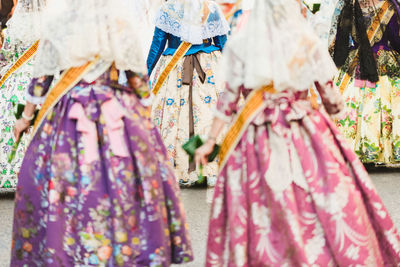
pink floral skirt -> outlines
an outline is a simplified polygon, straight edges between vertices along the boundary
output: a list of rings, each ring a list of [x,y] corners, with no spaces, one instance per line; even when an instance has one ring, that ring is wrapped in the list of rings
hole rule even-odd
[[[254,119],[245,132],[221,172],[216,185],[210,222],[206,266],[381,266],[400,266],[400,239],[393,223],[362,164],[332,123],[325,111],[314,110],[304,101],[304,95],[288,95],[276,98],[271,105]]]

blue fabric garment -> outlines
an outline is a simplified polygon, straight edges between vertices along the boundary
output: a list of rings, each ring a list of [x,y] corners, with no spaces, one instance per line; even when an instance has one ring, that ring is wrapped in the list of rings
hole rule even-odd
[[[153,38],[152,44],[148,55],[147,62],[148,75],[150,75],[158,61],[161,55],[173,55],[181,43],[180,38],[173,35],[167,33],[156,27]],[[222,51],[227,39],[226,35],[222,35],[211,38],[202,44],[198,45],[193,45],[185,55],[190,55],[198,53],[198,52],[209,53],[216,51]],[[168,43],[167,49],[164,48]]]

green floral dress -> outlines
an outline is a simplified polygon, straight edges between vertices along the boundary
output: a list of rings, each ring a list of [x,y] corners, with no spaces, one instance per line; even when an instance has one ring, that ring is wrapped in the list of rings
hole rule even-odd
[[[379,80],[376,84],[358,79],[359,66],[357,66],[351,71],[350,62],[356,57],[357,49],[353,49],[345,65],[341,70],[337,78],[337,84],[341,90],[346,104],[344,112],[337,121],[337,125],[360,158],[363,163],[370,163],[395,167],[400,166],[400,66],[400,48],[399,21],[395,13],[394,7],[390,5],[388,14],[383,18],[380,24],[378,32],[373,40],[373,44],[372,48],[375,55],[378,69]],[[372,18],[376,15],[373,13],[364,13],[366,19],[367,25],[371,25]],[[347,86],[343,86],[346,72],[352,74]]]
[[[32,70],[32,60],[28,62],[12,74],[4,83],[0,88],[0,192],[14,192],[17,184],[17,178],[22,160],[25,154],[26,144],[28,141],[28,135],[24,135],[18,148],[16,155],[13,160],[9,163],[9,157],[15,142],[13,131],[13,129],[15,122],[15,115],[14,115],[17,104],[25,104],[25,96],[26,90],[30,83]],[[6,36],[3,47],[0,53],[1,60],[0,67],[0,75],[3,76],[15,62],[24,52],[29,46],[21,43],[13,44],[10,42],[10,38]]]

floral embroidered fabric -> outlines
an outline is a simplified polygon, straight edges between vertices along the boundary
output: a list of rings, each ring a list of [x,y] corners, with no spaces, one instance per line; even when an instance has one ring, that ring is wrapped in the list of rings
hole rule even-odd
[[[130,90],[114,90],[109,85],[109,74],[107,73],[92,83],[81,82],[60,100],[38,130],[38,134],[32,139],[21,169],[16,197],[11,266],[70,266],[72,261],[75,266],[169,266],[173,263],[189,262],[193,256],[191,249],[183,207],[180,201],[179,190],[158,131],[150,121],[147,109],[141,105],[138,98]],[[47,79],[38,79],[36,86],[38,91],[46,92],[48,87],[42,87]]]
[[[250,266],[397,266],[400,262],[400,239],[395,226],[377,193],[364,167],[339,133],[324,110],[314,110],[306,99],[307,93],[286,91],[271,95],[266,95],[264,100],[269,102],[268,106],[253,119],[230,155],[226,164],[222,170],[216,184],[210,220],[206,263],[206,267],[227,266],[241,267]],[[218,102],[218,112],[229,116],[236,110],[240,92],[239,88],[228,88]],[[337,90],[331,86],[317,86],[324,103],[334,106],[340,106],[341,100]],[[337,108],[330,112],[338,112]]]
[[[162,137],[170,156],[170,161],[175,167],[175,173],[177,178],[183,186],[192,186],[198,179],[198,171],[189,172],[189,158],[186,152],[181,148],[189,139],[189,85],[182,85],[183,65],[184,59],[181,59],[176,68],[171,72],[166,81],[153,101],[152,110],[152,119],[154,123],[159,129]],[[193,109],[194,129],[195,135],[207,135],[210,129],[212,122],[213,110],[224,87],[222,83],[215,78],[215,70],[221,53],[219,51],[208,54],[204,53],[199,53],[200,63],[207,76],[203,85],[200,80],[199,76],[195,70],[193,77]],[[207,176],[209,186],[214,186],[218,170],[218,166],[216,162],[204,166],[203,175]],[[151,79],[153,84],[167,64],[170,60],[172,56],[162,56],[153,72]]]
[[[24,135],[18,147],[13,160],[9,163],[9,157],[13,149],[15,143],[15,139],[13,131],[16,119],[15,116],[16,109],[18,104],[25,104],[25,97],[27,89],[31,81],[33,69],[34,59],[32,59],[16,71],[4,82],[0,89],[0,172],[0,192],[11,192],[16,190],[18,175],[22,161],[24,157],[27,144],[29,140],[29,134]],[[29,46],[25,46],[20,41],[12,43],[6,31],[6,36],[4,45],[0,53],[2,60],[0,64],[3,65],[0,72],[3,76]]]

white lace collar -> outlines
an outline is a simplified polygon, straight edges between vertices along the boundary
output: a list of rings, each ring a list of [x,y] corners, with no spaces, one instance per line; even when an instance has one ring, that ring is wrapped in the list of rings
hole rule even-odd
[[[181,38],[181,40],[194,44],[200,44],[204,42],[202,40],[226,34],[230,31],[229,25],[218,5],[214,1],[196,0],[170,0],[161,7],[156,17],[155,25],[162,30],[173,35]],[[210,11],[210,15],[205,23],[202,23],[203,8],[203,4],[207,4]]]

